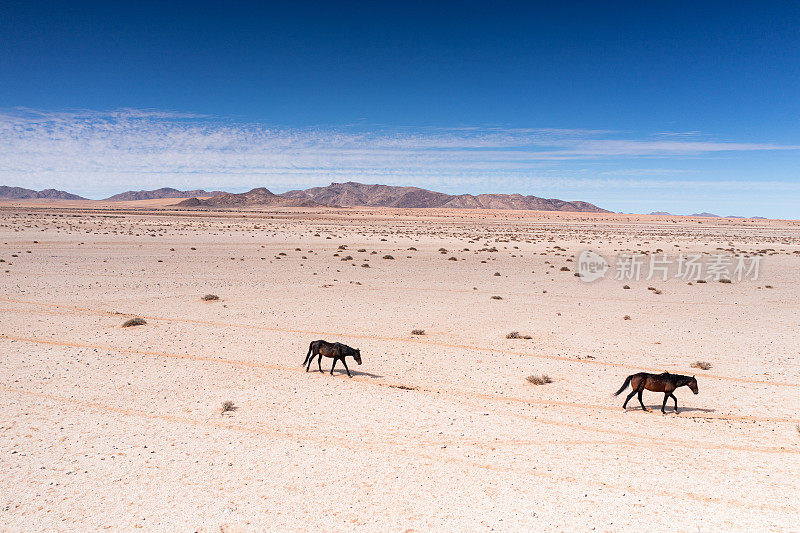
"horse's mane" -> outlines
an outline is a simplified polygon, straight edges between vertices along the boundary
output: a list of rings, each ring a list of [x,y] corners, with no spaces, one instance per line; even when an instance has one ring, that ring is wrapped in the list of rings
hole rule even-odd
[[[692,376],[683,375],[679,374],[673,374],[665,370],[661,375],[669,379],[673,379],[679,386],[688,384],[695,378]]]

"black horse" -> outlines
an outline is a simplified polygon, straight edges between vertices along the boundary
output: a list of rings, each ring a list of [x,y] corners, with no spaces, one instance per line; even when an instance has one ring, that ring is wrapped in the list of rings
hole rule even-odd
[[[322,340],[311,341],[305,361],[303,363],[306,367],[306,372],[308,372],[314,357],[318,357],[318,363],[319,371],[322,372],[321,363],[322,356],[333,358],[332,368],[330,372],[331,376],[338,360],[342,361],[349,377],[352,377],[345,361],[345,356],[352,356],[359,366],[362,364],[360,350],[352,348],[346,345],[337,342],[332,343]]]
[[[697,382],[694,376],[688,376],[668,373],[667,371],[661,374],[638,373],[627,377],[623,385],[613,396],[617,396],[623,392],[630,383],[633,391],[628,395],[623,405],[624,410],[628,402],[634,395],[638,393],[638,399],[644,411],[648,411],[642,400],[642,394],[645,389],[652,391],[665,393],[663,402],[661,412],[665,414],[665,407],[669,398],[672,397],[675,405],[675,413],[678,413],[678,408],[677,399],[673,393],[676,388],[683,386],[688,386],[694,394],[698,394],[698,389]]]

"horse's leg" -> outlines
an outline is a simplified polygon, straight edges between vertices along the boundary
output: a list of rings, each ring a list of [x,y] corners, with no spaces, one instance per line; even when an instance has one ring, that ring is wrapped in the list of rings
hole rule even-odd
[[[319,372],[323,372],[322,368],[321,367],[322,354],[320,353],[318,357],[318,364]]]
[[[306,371],[307,373],[310,369],[310,366],[313,361],[313,359],[316,354],[315,354],[312,352],[311,354],[307,355],[307,360]]]
[[[627,397],[623,405],[623,409],[626,409],[627,404],[630,399],[636,394],[636,391],[634,389]]]
[[[348,366],[347,366],[345,358],[343,357],[341,360],[345,367],[348,375],[348,377],[352,377],[349,370]]]
[[[670,393],[670,396],[673,398],[675,406],[675,411],[676,415],[679,411],[678,408],[678,404],[677,399],[673,393]]]
[[[330,371],[330,375],[333,375],[334,368],[336,363],[338,360],[338,358],[334,357],[333,359],[332,366]]]
[[[670,392],[665,392],[664,399],[663,401],[661,410],[662,414],[665,414],[665,407],[668,400],[671,394]]]
[[[643,410],[643,411],[647,412],[650,410],[644,405],[642,397],[643,395],[643,389],[642,389],[638,391],[638,400]]]

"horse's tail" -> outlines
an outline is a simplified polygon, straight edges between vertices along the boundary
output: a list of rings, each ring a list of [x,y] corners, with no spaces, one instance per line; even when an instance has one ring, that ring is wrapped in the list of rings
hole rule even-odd
[[[308,352],[303,363],[303,365],[307,364],[312,353],[314,344],[314,341],[312,341],[309,346],[308,351]]]
[[[617,396],[623,392],[628,386],[633,376],[634,375],[630,375],[625,379],[624,383],[620,389],[615,393],[614,392],[614,396]]]

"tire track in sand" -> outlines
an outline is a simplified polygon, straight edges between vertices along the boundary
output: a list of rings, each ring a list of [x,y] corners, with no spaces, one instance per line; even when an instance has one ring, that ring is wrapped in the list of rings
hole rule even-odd
[[[19,337],[0,334],[0,339],[47,345],[77,348],[86,348],[114,352],[230,365],[236,367],[269,369],[301,373],[306,372],[294,366],[277,365],[255,361],[246,361],[187,354],[178,354],[80,343]],[[787,453],[800,454],[800,449],[780,447],[725,445],[669,438],[644,436],[638,433],[583,426],[559,421],[535,418],[538,423],[635,439],[646,439],[652,442],[661,444],[665,442],[693,447],[762,453]],[[540,400],[449,389],[430,389],[418,386],[414,391],[439,396],[447,396],[471,400],[479,399],[488,401],[562,407],[598,411],[620,412],[618,407],[549,400]],[[792,419],[739,415],[685,414],[678,418],[718,419],[733,421],[750,421],[784,423],[800,423],[800,419]],[[399,384],[363,377],[357,375],[347,381],[390,388],[397,388]]]
[[[293,333],[320,336],[336,336],[357,339],[396,342],[443,347],[474,351],[480,351],[522,356],[573,363],[579,363],[661,373],[668,365],[659,368],[590,359],[578,359],[562,356],[542,354],[534,354],[520,351],[465,344],[450,343],[439,341],[426,341],[401,337],[378,336],[361,334],[273,327],[183,318],[150,316],[145,314],[121,313],[74,306],[6,298],[0,298],[1,302],[16,303],[65,309],[104,316],[114,316],[129,317],[138,316],[148,320],[232,328],[240,328],[283,333]],[[793,387],[800,387],[799,383],[760,380],[704,373],[702,377],[735,382],[774,386]]]
[[[352,443],[342,438],[332,438],[316,439],[308,435],[285,432],[259,426],[255,427],[239,423],[204,420],[175,415],[155,413],[140,410],[118,407],[94,401],[82,400],[0,385],[0,389],[10,393],[22,394],[62,404],[79,406],[101,412],[117,414],[141,419],[183,424],[201,428],[213,428],[286,439],[296,442],[300,440],[326,445],[333,444],[356,451],[363,449],[363,442]],[[525,474],[559,483],[587,482],[595,486],[619,491],[624,494],[641,492],[642,487],[603,482],[598,479],[578,478],[571,476],[559,476],[523,466],[502,466],[492,463],[482,463],[472,459],[450,455],[425,453],[417,449],[412,454],[404,446],[399,449],[385,449],[383,453],[389,452],[393,455],[400,453],[411,459],[441,463],[456,464],[462,468],[466,466],[501,473]],[[754,504],[748,501],[702,495],[692,492],[677,492],[653,490],[649,486],[645,492],[673,499],[686,499],[703,503],[714,503],[736,508],[744,508],[761,511],[798,512],[795,507],[766,504]]]

